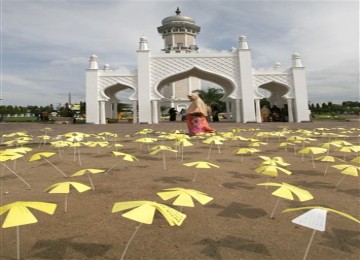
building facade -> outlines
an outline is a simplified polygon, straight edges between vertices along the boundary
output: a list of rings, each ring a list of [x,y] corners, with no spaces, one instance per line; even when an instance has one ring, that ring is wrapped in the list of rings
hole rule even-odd
[[[270,69],[256,69],[252,67],[251,51],[245,36],[239,36],[238,47],[226,52],[201,53],[196,43],[196,37],[200,30],[193,18],[181,15],[180,9],[176,9],[176,15],[168,17],[162,20],[162,25],[157,28],[164,41],[164,49],[156,53],[151,50],[146,36],[140,38],[137,54],[137,73],[125,75],[119,71],[113,70],[106,64],[100,70],[96,54],[90,57],[89,67],[86,71],[86,117],[87,123],[106,124],[108,119],[117,118],[117,102],[116,93],[130,88],[135,92],[128,98],[132,101],[133,123],[157,124],[161,122],[161,116],[160,109],[161,105],[166,104],[179,110],[187,106],[187,100],[186,95],[194,90],[201,88],[201,80],[209,81],[218,85],[225,91],[222,99],[226,104],[227,120],[242,123],[255,122],[259,123],[263,121],[261,114],[260,100],[265,97],[264,92],[271,93],[267,98],[271,106],[286,110],[287,122],[302,122],[310,120],[307,91],[306,74],[299,55],[295,52],[291,56],[292,63],[290,68],[282,68],[281,63],[277,63]]]

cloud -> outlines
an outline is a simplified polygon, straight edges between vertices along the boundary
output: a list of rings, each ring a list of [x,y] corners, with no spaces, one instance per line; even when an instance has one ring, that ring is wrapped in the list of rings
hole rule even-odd
[[[202,30],[196,40],[201,52],[226,51],[238,46],[238,37],[246,34],[252,54],[254,68],[272,67],[275,62],[281,62],[285,68],[291,66],[291,54],[296,51],[300,54],[307,71],[309,99],[314,102],[318,100],[358,100],[359,66],[359,13],[359,3],[355,1],[229,1],[207,1],[203,0],[183,1],[157,1],[103,0],[25,1],[15,0],[2,2],[2,92],[3,104],[20,105],[44,105],[68,102],[68,93],[72,92],[73,102],[84,101],[85,96],[84,79],[84,72],[88,65],[90,55],[95,54],[99,57],[100,67],[107,63],[114,69],[119,69],[130,73],[136,70],[136,53],[140,36],[147,36],[152,52],[159,52],[163,47],[163,40],[156,30],[164,18],[175,14],[175,9],[179,6],[183,15],[193,17]]]

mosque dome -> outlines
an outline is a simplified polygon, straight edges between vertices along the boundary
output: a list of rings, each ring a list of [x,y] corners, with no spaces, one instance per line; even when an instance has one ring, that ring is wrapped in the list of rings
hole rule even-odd
[[[178,7],[175,13],[176,13],[176,15],[167,17],[162,20],[162,26],[158,27],[158,32],[161,33],[172,28],[187,28],[191,29],[196,32],[200,32],[200,27],[195,25],[195,20],[191,17],[181,15],[181,12]]]
[[[169,23],[178,22],[186,22],[190,23],[195,24],[195,20],[193,18],[186,16],[181,15],[180,16],[181,12],[178,7],[175,16],[171,16],[167,17],[162,20],[162,25],[165,25]]]

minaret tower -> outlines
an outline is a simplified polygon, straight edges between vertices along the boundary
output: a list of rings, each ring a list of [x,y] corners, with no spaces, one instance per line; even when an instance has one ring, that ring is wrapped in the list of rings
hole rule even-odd
[[[157,28],[159,33],[162,34],[162,38],[164,39],[164,47],[163,51],[167,53],[180,52],[197,52],[198,48],[195,41],[197,35],[200,31],[200,27],[195,25],[195,21],[193,18],[181,15],[181,12],[178,6],[175,16],[170,16],[162,20],[162,26]]]

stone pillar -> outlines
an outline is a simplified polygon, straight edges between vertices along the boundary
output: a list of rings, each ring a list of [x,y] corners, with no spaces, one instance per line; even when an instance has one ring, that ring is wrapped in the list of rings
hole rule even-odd
[[[99,111],[100,109],[98,99],[98,80],[99,74],[97,57],[96,55],[95,55],[90,56],[89,64],[89,68],[87,69],[86,70],[85,74],[86,80],[85,78],[86,99],[85,97],[86,103],[86,122],[89,123],[99,124]]]
[[[100,124],[106,124],[106,112],[105,101],[100,101]]]
[[[152,121],[154,124],[158,124],[159,122],[158,104],[158,100],[152,100]]]
[[[240,108],[241,110],[240,99],[235,99],[233,112],[233,116],[235,116],[235,121],[236,123],[240,123],[241,122],[241,118],[240,114],[241,114]]]
[[[138,117],[137,104],[137,100],[133,100],[132,103],[133,119],[133,123],[135,123],[133,124],[138,123]]]
[[[256,117],[256,121],[257,123],[261,123],[262,122],[261,113],[260,103],[260,99],[255,99],[255,103]]]
[[[290,99],[287,99],[288,115],[288,122],[294,122],[293,114],[292,99],[288,98]]]

